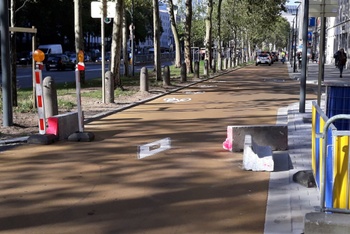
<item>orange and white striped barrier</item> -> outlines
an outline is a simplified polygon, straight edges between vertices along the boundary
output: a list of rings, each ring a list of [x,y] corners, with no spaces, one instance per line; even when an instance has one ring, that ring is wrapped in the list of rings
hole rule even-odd
[[[78,116],[79,132],[83,132],[84,129],[83,122],[82,108],[81,103],[81,86],[80,75],[80,71],[78,68],[75,70],[76,84],[76,90],[77,102]]]
[[[35,78],[36,98],[37,106],[39,121],[39,133],[41,134],[45,134],[46,132],[46,122],[45,117],[44,100],[43,96],[42,79],[42,71],[39,69],[35,69]],[[40,69],[40,64],[38,66]]]

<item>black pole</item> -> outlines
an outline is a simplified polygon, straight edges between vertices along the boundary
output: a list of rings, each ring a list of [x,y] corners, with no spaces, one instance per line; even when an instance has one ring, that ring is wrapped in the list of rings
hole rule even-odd
[[[288,54],[289,57],[291,46],[291,30],[289,30],[288,39],[288,45],[287,49],[286,54]]]
[[[306,89],[307,69],[308,57],[307,59],[308,43],[308,34],[309,14],[309,0],[304,0],[304,7],[303,28],[303,39],[302,60],[302,67],[301,71],[300,88],[300,93],[299,112],[301,113],[305,113],[305,109]]]
[[[288,59],[291,65],[291,67],[293,66],[292,61],[291,63],[293,56],[293,47],[294,49],[293,44],[295,47],[295,43],[294,40],[295,36],[293,35],[295,35],[294,24],[294,20],[293,18],[293,22],[292,31],[293,29],[292,36],[292,41],[291,45],[292,45],[290,49],[290,56],[289,54]]]
[[[323,81],[324,81],[324,71],[325,55],[324,57],[325,51],[325,41],[326,17],[324,17],[324,9],[321,13],[321,29],[320,33],[319,52],[319,61],[318,59],[319,65],[318,84],[317,101],[317,105],[321,106],[321,98],[322,90],[321,86]]]
[[[296,71],[296,54],[297,46],[298,42],[297,44],[298,26],[297,22],[298,18],[298,9],[300,5],[301,4],[299,4],[296,10],[296,16],[295,31],[296,31],[294,37],[295,35],[295,43],[294,50],[293,61],[294,59],[293,65],[294,63],[293,70],[294,74]]]
[[[131,38],[131,42],[132,58],[132,76],[134,76],[134,67],[135,61],[134,63],[135,58],[134,55],[135,57],[134,50],[134,27],[135,29],[134,22],[134,0],[132,0],[132,20],[131,18],[132,23],[132,27],[131,31],[132,30],[131,34],[132,34]]]
[[[10,46],[9,31],[9,27],[8,0],[0,0],[0,21],[1,51],[1,55],[2,77],[2,86],[3,118],[3,127],[13,126],[12,102],[12,93],[11,89],[12,85],[10,70],[10,52],[9,50]]]

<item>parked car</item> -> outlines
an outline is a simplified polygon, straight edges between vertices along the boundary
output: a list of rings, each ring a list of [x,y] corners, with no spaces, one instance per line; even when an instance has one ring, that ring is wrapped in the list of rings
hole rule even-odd
[[[78,63],[78,58],[77,60],[76,54],[71,54],[70,56],[70,60],[74,63]],[[91,60],[90,56],[89,56],[85,54],[84,55],[84,62],[90,62]]]
[[[16,63],[20,65],[26,65],[31,64],[32,60],[32,58],[30,54],[30,52],[21,52],[23,53],[18,53],[17,56],[17,61]]]
[[[101,63],[102,61],[102,57],[100,56],[94,61],[97,63]],[[108,62],[110,61],[110,56],[109,55],[105,55],[105,61]]]
[[[258,66],[260,64],[268,64],[270,67],[272,63],[272,60],[269,54],[267,53],[262,53],[258,55],[257,54],[256,61],[256,66]]]
[[[276,52],[271,52],[272,62],[277,62],[278,60],[278,53]]]
[[[77,63],[77,61],[76,54],[72,54],[71,56],[70,54],[70,61],[74,62],[72,63]]]
[[[84,54],[84,62],[90,62],[91,60],[90,56],[86,54]]]
[[[50,55],[47,60],[45,66],[47,71],[50,71],[51,69],[62,70],[68,69],[75,70],[75,63],[74,63],[65,55]]]

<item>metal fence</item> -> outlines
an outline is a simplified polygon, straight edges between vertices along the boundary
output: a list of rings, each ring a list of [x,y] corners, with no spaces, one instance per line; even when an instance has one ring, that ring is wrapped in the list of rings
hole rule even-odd
[[[143,55],[135,55],[135,64],[151,63],[154,62],[154,54],[147,54]],[[160,54],[160,56],[161,60],[165,61],[169,61],[175,59],[175,53],[173,52],[169,53],[164,53]]]
[[[320,191],[321,198],[320,203],[321,210],[325,212],[350,213],[349,201],[350,177],[350,163],[349,159],[350,151],[349,145],[350,141],[350,130],[338,130],[333,123],[339,120],[350,119],[350,115],[346,114],[339,114],[329,118],[314,101],[312,104],[312,168],[316,183]]]

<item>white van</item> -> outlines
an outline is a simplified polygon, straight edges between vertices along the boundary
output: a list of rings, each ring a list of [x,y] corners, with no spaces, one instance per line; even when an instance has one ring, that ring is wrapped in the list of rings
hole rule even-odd
[[[54,54],[61,54],[63,53],[62,46],[61,44],[47,44],[45,45],[39,45],[38,49],[39,49],[44,52],[45,55]]]

